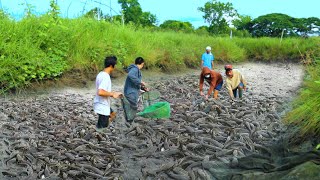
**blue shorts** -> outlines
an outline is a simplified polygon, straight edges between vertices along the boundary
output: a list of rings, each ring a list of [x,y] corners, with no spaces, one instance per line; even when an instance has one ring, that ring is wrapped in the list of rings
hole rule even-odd
[[[223,83],[223,81],[221,81],[215,88],[215,90],[220,91],[222,87]]]
[[[237,86],[243,88],[244,86],[244,85],[241,81],[240,84]]]

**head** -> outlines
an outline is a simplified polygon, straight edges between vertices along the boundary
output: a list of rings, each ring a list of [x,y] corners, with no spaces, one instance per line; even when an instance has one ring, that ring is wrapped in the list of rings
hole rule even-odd
[[[117,62],[117,57],[115,56],[107,56],[104,61],[105,67],[106,68],[108,68],[112,71],[114,69]]]
[[[210,78],[211,80],[211,74],[209,73],[207,74],[206,75],[205,73],[204,78],[209,80]]]
[[[137,65],[139,69],[142,69],[144,65],[144,59],[141,57],[137,57],[135,60],[135,64]]]
[[[201,77],[202,75],[204,79],[209,80],[211,79],[211,71],[208,67],[204,67],[202,68]]]
[[[209,53],[211,52],[211,47],[209,46],[206,47],[206,52]]]
[[[228,64],[229,65],[225,65],[226,76],[229,77],[233,77],[233,74],[232,69],[233,69],[232,65]]]

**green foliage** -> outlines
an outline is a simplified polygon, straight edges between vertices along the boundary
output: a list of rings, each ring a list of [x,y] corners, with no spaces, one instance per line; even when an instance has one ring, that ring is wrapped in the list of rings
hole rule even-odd
[[[191,23],[189,22],[183,22],[175,20],[166,20],[168,21],[163,21],[165,22],[160,25],[160,28],[168,30],[172,30],[177,32],[181,31],[182,32],[190,33],[194,31],[194,29]]]
[[[252,24],[249,30],[252,34],[254,36],[260,37],[263,36],[276,37],[280,37],[282,33],[283,30],[285,30],[284,36],[292,36],[296,34],[293,30],[294,24],[294,18],[291,17],[287,15],[278,13],[272,13],[274,14],[269,14],[261,16],[253,20]]]
[[[275,38],[262,38],[258,39],[248,38],[243,38],[215,37],[209,36],[206,27],[198,28],[196,32],[200,35],[192,33],[174,32],[162,32],[153,27],[138,28],[134,25],[123,25],[115,23],[112,24],[106,21],[98,21],[92,18],[83,17],[75,19],[68,19],[56,18],[56,13],[48,13],[40,17],[30,16],[16,22],[5,15],[0,16],[0,68],[0,90],[5,91],[12,89],[24,87],[32,82],[42,80],[59,78],[62,74],[75,71],[82,72],[97,72],[103,69],[103,60],[106,55],[113,55],[117,56],[119,61],[117,68],[121,69],[133,63],[136,57],[141,56],[146,60],[146,66],[149,68],[159,68],[165,71],[176,71],[186,67],[200,67],[200,62],[201,54],[205,51],[204,48],[209,45],[213,48],[213,52],[217,61],[240,62],[249,59],[267,60],[296,59],[303,59],[306,63],[309,58],[307,52],[317,52],[315,48],[316,44],[320,42],[319,38],[300,39],[296,38],[285,39],[281,42]]]
[[[232,21],[233,24],[237,30],[249,30],[252,23],[252,18],[249,16],[245,16],[239,15],[239,18]]]
[[[283,37],[307,36],[310,34],[319,35],[320,31],[319,32],[320,26],[320,19],[315,17],[307,18],[294,18],[285,14],[275,13],[264,15],[253,20],[248,16],[239,16],[239,19],[233,20],[234,26],[239,30],[246,30],[250,32],[254,37],[280,37],[283,32]]]
[[[320,80],[320,57],[314,57],[314,61],[306,67],[307,69],[307,74],[304,83],[304,87],[299,96],[294,103],[294,109],[286,115],[285,121],[290,124],[294,124],[301,129],[301,134],[304,135],[306,134],[311,135],[315,135],[320,136],[320,83],[316,82]],[[317,145],[317,150],[319,147]]]
[[[151,12],[143,12],[138,0],[118,0],[118,2],[121,6],[124,16],[124,20],[126,24],[132,23],[138,26],[140,25],[143,26],[153,26],[155,25],[157,20],[155,15],[150,13]]]
[[[95,8],[92,9],[85,14],[84,17],[90,18],[97,19],[98,17],[105,18],[100,8],[95,7]]]
[[[232,3],[226,2],[228,3],[224,3],[214,0],[210,2],[205,3],[204,7],[200,7],[197,9],[204,13],[203,17],[208,24],[209,22],[209,32],[213,33],[214,34],[220,34],[227,33],[228,26],[228,22],[227,19],[237,15],[237,13],[233,7]]]

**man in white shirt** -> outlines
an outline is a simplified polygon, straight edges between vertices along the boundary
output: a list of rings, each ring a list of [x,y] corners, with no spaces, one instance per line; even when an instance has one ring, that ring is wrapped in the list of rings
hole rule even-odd
[[[119,92],[112,92],[111,87],[111,81],[110,76],[111,72],[115,69],[115,66],[117,62],[117,58],[114,56],[110,56],[105,58],[105,63],[104,61],[105,66],[104,70],[99,73],[96,78],[96,95],[94,99],[94,110],[98,115],[98,122],[96,126],[98,128],[104,128],[108,127],[109,123],[109,122],[115,114],[112,110],[111,107],[111,97],[114,98],[120,98],[123,94]]]

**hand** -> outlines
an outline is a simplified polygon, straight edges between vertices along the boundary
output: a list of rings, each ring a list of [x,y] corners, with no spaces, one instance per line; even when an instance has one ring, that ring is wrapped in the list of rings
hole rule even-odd
[[[122,93],[118,92],[113,92],[113,93],[112,97],[115,98],[120,98],[124,95]]]
[[[144,82],[142,81],[141,81],[141,85],[144,86],[148,85]]]
[[[208,95],[207,96],[206,94],[205,99],[208,100]]]
[[[201,90],[200,92],[200,95],[203,96],[204,96],[204,94]]]

